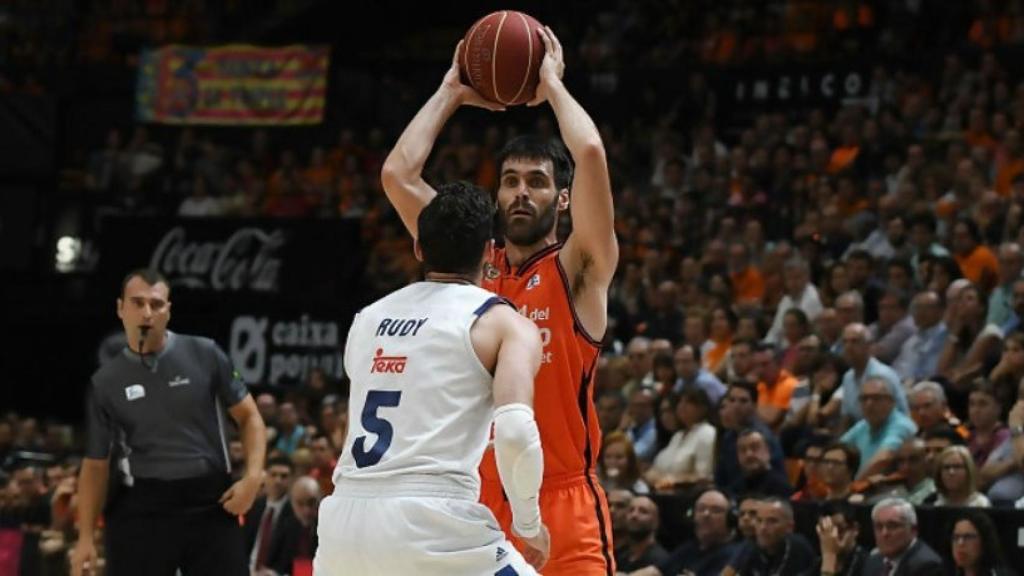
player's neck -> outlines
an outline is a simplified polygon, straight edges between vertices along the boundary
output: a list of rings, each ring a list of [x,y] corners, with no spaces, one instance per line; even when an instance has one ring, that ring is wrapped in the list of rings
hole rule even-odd
[[[482,278],[482,273],[471,274],[444,273],[440,272],[427,272],[425,275],[425,280],[431,282],[480,285]]]
[[[557,243],[557,238],[553,231],[552,233],[539,241],[530,245],[520,245],[514,244],[506,238],[505,247],[506,260],[510,266],[517,267],[521,265],[538,252],[548,247]]]

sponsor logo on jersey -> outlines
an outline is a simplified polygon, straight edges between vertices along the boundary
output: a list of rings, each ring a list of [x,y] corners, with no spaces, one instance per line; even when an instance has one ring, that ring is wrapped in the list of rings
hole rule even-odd
[[[485,277],[489,280],[495,280],[500,277],[500,271],[494,266],[490,262],[484,264],[484,273]]]
[[[169,387],[175,387],[190,384],[190,379],[179,375],[172,380],[168,382]]]
[[[127,387],[125,390],[126,397],[128,401],[134,401],[145,397],[145,388],[141,385],[135,384]]]
[[[539,286],[541,280],[540,275],[535,273],[528,281],[526,287],[527,291],[531,290],[535,287]]]
[[[407,361],[407,356],[386,356],[382,348],[378,348],[372,362],[371,369],[371,373],[385,373],[400,374],[404,372]]]

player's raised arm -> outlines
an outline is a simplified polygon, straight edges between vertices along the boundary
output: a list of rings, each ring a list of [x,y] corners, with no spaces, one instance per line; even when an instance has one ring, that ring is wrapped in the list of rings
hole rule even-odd
[[[495,110],[504,110],[503,106],[485,100],[474,90],[460,81],[458,57],[461,41],[453,56],[452,63],[439,88],[419,111],[404,131],[384,163],[381,176],[385,193],[413,237],[417,238],[417,219],[424,206],[436,195],[435,191],[422,177],[423,168],[444,125],[460,105],[469,105]]]
[[[603,288],[609,285],[616,268],[618,259],[618,246],[614,233],[614,213],[610,179],[605,151],[598,129],[588,114],[567,90],[561,79],[564,68],[562,47],[550,28],[545,27],[542,32],[546,53],[540,69],[540,79],[535,98],[529,105],[534,106],[546,101],[551,105],[558,123],[561,136],[575,163],[575,170],[571,193],[570,208],[573,231],[563,251],[570,278],[574,278],[580,273]]]

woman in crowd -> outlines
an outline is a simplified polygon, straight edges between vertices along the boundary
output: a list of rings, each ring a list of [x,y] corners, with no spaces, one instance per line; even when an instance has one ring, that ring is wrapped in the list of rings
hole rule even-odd
[[[1015,576],[1016,572],[1007,566],[1002,556],[999,535],[990,518],[983,512],[972,510],[965,510],[956,515],[951,533],[951,554],[954,564],[954,574],[958,576]]]
[[[1000,415],[1003,419],[1016,399],[1018,385],[1024,377],[1024,332],[1013,332],[1005,337],[1005,342],[999,363],[989,374],[989,379],[993,384],[996,392],[1004,411]]]
[[[705,369],[716,374],[723,366],[730,350],[737,321],[737,317],[729,306],[718,305],[711,311],[710,338],[712,345],[703,358]]]
[[[986,496],[977,490],[976,469],[969,450],[964,446],[949,446],[942,451],[938,459],[935,475],[935,480],[937,492],[934,501],[928,502],[936,506],[959,507],[977,507],[986,508],[991,506],[990,502]]]
[[[604,438],[598,469],[599,478],[605,490],[622,489],[629,490],[637,494],[646,494],[650,492],[649,488],[642,478],[638,458],[631,442],[624,432],[617,431],[610,434]]]
[[[958,391],[964,389],[974,377],[981,375],[993,359],[998,357],[1002,342],[1002,331],[996,326],[986,326],[987,302],[978,287],[973,284],[966,284],[948,304],[951,308],[946,343],[940,356],[937,368],[938,372],[949,380]]]
[[[1002,407],[993,384],[985,379],[976,379],[969,396],[968,413],[970,426],[968,440],[968,446],[973,459],[976,466],[980,468],[984,466],[995,449],[1008,440],[1010,436],[1009,430],[1000,420]]]
[[[680,485],[690,485],[711,479],[713,475],[716,434],[715,428],[708,422],[711,411],[711,405],[707,395],[702,389],[691,387],[682,392],[676,405],[675,415],[680,428],[672,438],[668,446],[657,454],[652,466],[646,475],[647,482],[659,491],[671,491]]]

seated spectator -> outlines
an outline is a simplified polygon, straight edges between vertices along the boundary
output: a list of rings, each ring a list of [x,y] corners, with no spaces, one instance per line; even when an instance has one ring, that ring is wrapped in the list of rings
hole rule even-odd
[[[608,389],[601,392],[596,399],[596,406],[599,424],[603,435],[606,436],[621,429],[623,419],[625,415],[627,403],[625,396],[619,391],[614,389]]]
[[[626,354],[629,361],[629,378],[621,389],[628,398],[634,390],[643,387],[653,387],[655,383],[653,376],[653,354],[651,350],[651,339],[641,336],[635,336],[629,343],[626,349]]]
[[[771,450],[771,469],[784,470],[782,449],[773,433],[757,416],[755,407],[757,403],[757,388],[747,381],[738,381],[730,384],[721,407],[721,423],[723,429],[719,438],[715,475],[715,485],[721,487],[730,486],[742,476],[737,455],[737,440],[739,432],[749,428],[758,430],[767,441]]]
[[[888,366],[871,356],[867,328],[863,324],[854,323],[843,329],[843,355],[850,367],[844,376],[841,387],[842,395],[842,415],[848,421],[857,421],[863,418],[860,396],[868,380],[876,379],[885,384],[897,410],[904,415],[909,413],[906,396],[897,374]]]
[[[290,460],[282,456],[268,459],[266,466],[264,495],[256,499],[246,516],[243,526],[246,540],[246,548],[249,552],[249,570],[255,573],[267,567],[270,560],[270,551],[281,538],[282,532],[281,527],[283,518],[294,516],[288,496],[291,489],[294,467]]]
[[[812,367],[810,381],[811,393],[808,401],[801,410],[795,413],[787,425],[796,428],[803,428],[815,434],[836,435],[840,427],[842,397],[838,386],[847,368],[842,358],[829,352],[821,352]]]
[[[1020,245],[1015,242],[1005,242],[999,246],[998,255],[998,281],[996,286],[989,295],[986,324],[993,324],[997,326],[1003,326],[1013,316],[1013,284],[1021,278],[1021,273],[1024,268],[1024,256],[1021,251]]]
[[[821,462],[825,447],[830,443],[830,438],[823,436],[812,436],[806,441],[802,460],[799,480],[795,487],[797,491],[792,495],[792,501],[816,501],[824,499],[828,491],[821,477]]]
[[[332,478],[337,461],[337,456],[327,436],[319,432],[309,442],[313,458],[312,466],[307,475],[318,482],[321,496],[333,494],[334,486]]]
[[[727,389],[719,379],[706,369],[701,366],[701,353],[699,348],[689,344],[684,344],[676,350],[674,357],[674,365],[678,377],[672,388],[673,392],[680,393],[689,388],[697,388],[703,390],[707,395],[711,403],[717,405]]]
[[[797,308],[792,308],[784,314],[783,321],[782,340],[779,346],[781,353],[779,361],[783,369],[792,372],[795,366],[797,359],[799,343],[811,333],[811,325],[805,313]]]
[[[740,496],[738,499],[739,503],[738,509],[737,520],[738,538],[743,542],[753,542],[756,538],[756,532],[758,513],[764,497],[758,494],[749,493]]]
[[[911,437],[904,441],[897,452],[895,460],[897,472],[902,478],[902,497],[915,506],[921,505],[935,494],[936,490],[934,478],[930,472],[926,451],[925,441],[919,437]]]
[[[863,565],[868,555],[867,551],[857,543],[860,531],[856,512],[850,504],[840,501],[833,501],[826,504],[816,528],[820,547],[820,559],[816,570],[812,570],[806,574],[857,576],[862,575]]]
[[[998,326],[985,324],[986,310],[981,290],[975,284],[968,284],[959,291],[955,300],[948,303],[951,308],[951,318],[947,321],[948,333],[945,346],[938,362],[937,371],[951,382],[956,389],[962,390],[976,377],[982,374],[985,364],[999,355],[1003,335]]]
[[[826,447],[822,456],[820,466],[822,480],[827,489],[826,500],[845,500],[850,497],[852,483],[860,466],[860,454],[857,448],[853,445],[836,442]]]
[[[1024,472],[1021,468],[1021,463],[1024,459],[1024,400],[1024,394],[1022,393],[1009,412],[1007,421],[1010,437],[990,454],[985,464],[979,472],[981,486],[992,483],[986,494],[995,506],[1010,505],[1024,497]],[[1022,381],[1020,388],[1024,392],[1024,381]]]
[[[703,368],[714,375],[724,368],[730,351],[738,318],[729,306],[718,306],[712,309],[710,328],[710,341],[712,345],[704,356]]]
[[[938,576],[944,574],[942,560],[930,546],[917,536],[917,517],[914,508],[905,500],[898,498],[886,498],[874,505],[871,515],[875,538],[876,547],[864,562],[864,576],[887,574],[891,576]]]
[[[1016,401],[1018,387],[1024,376],[1024,332],[1017,331],[1009,334],[1006,338],[999,362],[989,374],[988,379],[996,386],[996,393],[999,397],[1002,405],[1008,411],[1010,406]]]
[[[951,428],[960,431],[961,423],[949,413],[945,392],[942,386],[936,382],[925,381],[916,383],[912,388],[907,396],[910,403],[912,418],[917,426],[919,436],[923,436],[934,429],[941,428]],[[966,435],[967,430],[963,428],[963,434]]]
[[[955,223],[950,234],[952,241],[953,255],[964,276],[985,293],[991,290],[996,286],[998,279],[998,260],[992,250],[983,244],[983,239],[977,223],[968,217],[961,217]]]
[[[299,417],[295,405],[291,402],[283,402],[278,406],[277,429],[277,440],[272,444],[272,449],[280,452],[289,457],[299,446],[305,435],[305,430],[303,426],[299,424]]]
[[[773,323],[765,339],[776,344],[781,343],[783,336],[783,320],[786,312],[792,308],[798,308],[804,312],[809,321],[814,321],[823,309],[817,289],[810,281],[810,270],[807,262],[799,258],[793,258],[786,261],[784,267],[784,273],[785,295],[779,303]]]
[[[606,491],[608,502],[610,519],[611,517],[613,542],[616,548],[616,556],[625,547],[628,540],[627,531],[627,523],[626,521],[631,502],[634,496],[630,490],[618,488],[613,488]]]
[[[632,443],[638,459],[646,463],[652,462],[657,449],[657,426],[654,411],[655,394],[652,388],[643,387],[635,390],[630,394],[627,412],[629,420],[624,432]]]
[[[986,496],[977,490],[976,469],[968,449],[964,446],[950,446],[943,451],[938,460],[938,470],[935,477],[935,481],[937,494],[933,502],[926,502],[937,506],[962,507],[990,507],[991,503]]]
[[[1000,420],[1002,409],[1001,403],[992,384],[984,379],[979,379],[975,383],[969,397],[968,411],[969,419],[969,424],[967,441],[969,449],[975,464],[980,469],[984,467],[991,454],[1004,443],[1008,441],[1010,434],[1009,430]],[[989,483],[981,482],[985,487]]]
[[[716,489],[708,489],[700,494],[695,500],[692,512],[692,518],[694,529],[694,539],[687,541],[672,551],[666,559],[656,565],[630,574],[630,576],[670,576],[680,574],[691,574],[695,576],[718,576],[736,551],[737,547],[735,531],[729,519],[732,508],[732,503],[725,494]]]
[[[746,245],[742,242],[733,242],[729,248],[729,269],[730,279],[734,288],[735,302],[739,304],[759,304],[764,295],[765,288],[764,279],[759,269],[750,263],[750,254]]]
[[[1004,334],[1008,335],[1015,331],[1019,331],[1022,327],[1022,319],[1024,319],[1024,278],[1018,278],[1011,284],[1010,304],[1011,308],[1005,321],[999,325]]]
[[[970,575],[1016,576],[1016,572],[1006,564],[1002,554],[999,535],[991,519],[983,512],[972,510],[965,510],[957,514],[951,533],[951,554],[955,567],[955,575]]]
[[[621,572],[632,572],[644,568],[664,563],[669,555],[655,539],[659,521],[659,512],[656,503],[649,497],[641,495],[631,498],[626,519],[626,544],[616,549],[616,562],[617,570]]]
[[[910,419],[895,409],[895,402],[886,381],[879,377],[870,377],[862,386],[859,397],[864,419],[858,422],[840,438],[840,442],[849,443],[857,447],[861,455],[861,464],[856,478],[863,479],[884,472],[891,462],[895,452],[906,438],[916,434],[916,426]]]
[[[680,395],[670,392],[658,400],[657,419],[657,434],[658,438],[657,443],[659,452],[667,447],[672,438],[679,429],[680,424],[676,416],[676,410]]]
[[[673,490],[680,485],[690,485],[704,481],[711,481],[713,477],[716,430],[708,421],[711,410],[711,405],[704,390],[691,388],[681,394],[676,405],[676,420],[680,427],[666,447],[658,453],[652,466],[646,474],[647,483],[658,491]]]
[[[918,381],[936,374],[939,357],[944,347],[948,331],[943,320],[943,307],[939,295],[933,291],[927,290],[914,296],[911,305],[911,313],[914,324],[914,331],[901,347],[899,354],[893,362],[893,366],[902,381]]]
[[[799,574],[810,568],[816,559],[816,554],[804,537],[794,533],[794,518],[792,508],[789,502],[783,498],[771,497],[763,500],[758,511],[755,543],[746,543],[730,564],[731,572],[727,569],[722,573],[734,573],[742,576],[768,574]]]
[[[599,460],[598,471],[598,477],[606,491],[618,488],[625,489],[637,494],[647,494],[650,490],[641,477],[641,472],[637,456],[628,437],[623,432],[615,432],[604,438]]]
[[[663,394],[667,391],[671,390],[677,379],[677,375],[671,350],[671,343],[668,344],[669,351],[656,353],[653,359],[652,366],[653,377],[655,382],[654,389],[659,394]],[[661,342],[660,339],[654,342]]]
[[[280,527],[281,537],[271,549],[266,569],[255,572],[256,576],[274,576],[295,573],[297,564],[310,566],[317,547],[317,517],[321,496],[318,483],[308,476],[298,478],[293,484],[289,494],[289,502],[294,514],[286,518],[282,518]]]
[[[797,379],[790,373],[780,366],[774,346],[767,343],[759,343],[755,349],[754,354],[754,368],[758,377],[758,417],[775,431],[780,428],[790,404],[790,400],[797,385]]]
[[[722,382],[729,382],[737,380],[756,380],[753,365],[753,351],[756,345],[754,340],[737,336],[733,341],[723,366],[714,375]]]
[[[924,435],[926,455],[930,475],[934,476],[937,471],[939,457],[946,447],[956,445],[965,445],[965,440],[961,435],[951,428],[947,427],[940,427]]]
[[[900,352],[902,346],[915,332],[914,320],[908,313],[908,295],[894,288],[889,288],[880,298],[878,304],[878,320],[869,326],[869,330],[871,342],[871,354],[885,364],[893,364]]]
[[[792,493],[792,489],[783,470],[772,468],[768,444],[764,436],[757,429],[746,429],[740,433],[737,442],[737,450],[741,475],[726,489],[733,494],[757,493],[772,496],[789,497]]]

